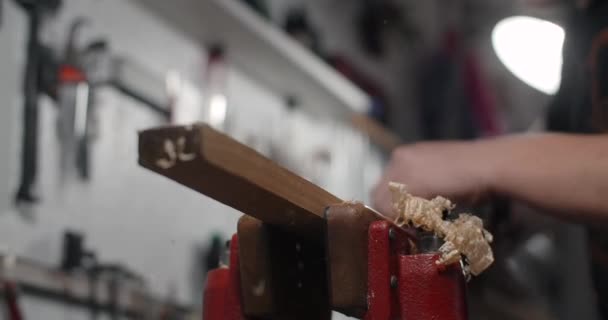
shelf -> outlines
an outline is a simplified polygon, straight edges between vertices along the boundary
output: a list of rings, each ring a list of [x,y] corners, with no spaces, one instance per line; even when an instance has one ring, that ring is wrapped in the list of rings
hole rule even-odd
[[[74,274],[68,274],[56,269],[50,268],[29,260],[7,255],[0,254],[0,293],[2,293],[2,282],[8,281],[17,285],[24,293],[43,297],[63,303],[91,308],[104,312],[132,315],[138,315],[161,314],[165,309],[180,315],[188,315],[194,313],[190,308],[172,303],[165,302],[158,298],[152,297],[140,282],[123,279],[118,281],[102,274],[94,281],[84,273]]]
[[[332,115],[345,119],[352,112],[365,113],[370,105],[370,97],[323,61],[237,0],[132,0],[144,8],[149,10],[197,42],[205,44],[219,42],[226,46],[228,57],[241,69],[281,96],[296,96],[308,110],[322,116]]]
[[[205,44],[221,43],[225,46],[230,61],[243,71],[280,96],[297,98],[304,110],[315,116],[330,118],[350,124],[370,136],[370,140],[386,150],[392,149],[400,140],[394,134],[368,118],[363,126],[360,121],[371,107],[371,98],[364,92],[319,58],[240,2],[235,0],[131,0],[160,18],[195,41]]]

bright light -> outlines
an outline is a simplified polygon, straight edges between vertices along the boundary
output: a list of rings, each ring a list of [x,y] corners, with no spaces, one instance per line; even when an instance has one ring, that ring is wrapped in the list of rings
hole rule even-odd
[[[561,79],[562,55],[562,48],[565,36],[563,28],[548,21],[526,16],[515,16],[504,19],[497,24],[492,33],[492,41],[494,49],[498,57],[513,74],[529,85],[547,94],[555,94],[559,87]]]
[[[217,127],[221,127],[224,123],[226,117],[227,101],[226,96],[219,94],[215,94],[210,98],[209,111],[209,122],[212,126]]]

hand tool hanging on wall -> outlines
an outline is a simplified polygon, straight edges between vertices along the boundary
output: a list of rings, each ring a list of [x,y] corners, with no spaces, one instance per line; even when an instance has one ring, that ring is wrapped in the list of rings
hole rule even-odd
[[[82,233],[73,231],[64,231],[63,241],[62,256],[60,266],[60,270],[67,273],[79,270],[88,269],[96,264],[96,253],[84,246],[85,238]]]
[[[24,75],[23,90],[24,97],[23,120],[23,127],[21,180],[17,191],[15,200],[17,204],[24,203],[35,203],[38,199],[33,190],[36,183],[38,150],[37,151],[38,137],[38,100],[40,92],[40,77],[43,59],[42,55],[44,51],[40,41],[40,34],[41,26],[45,17],[59,8],[61,4],[61,0],[15,0],[24,9],[28,16],[28,23],[29,25],[27,47],[27,57]]]
[[[57,101],[59,109],[59,113],[57,129],[61,147],[60,154],[60,170],[62,178],[66,180],[75,172],[81,180],[88,180],[90,176],[92,138],[96,135],[95,130],[96,93],[97,89],[103,86],[109,86],[118,90],[123,94],[137,101],[168,120],[171,118],[170,103],[163,81],[129,59],[112,55],[106,40],[100,38],[91,40],[83,46],[77,46],[81,41],[83,28],[89,24],[84,18],[77,18],[71,25],[63,60],[58,71]]]
[[[144,284],[143,277],[123,266],[118,264],[106,264],[98,262],[94,251],[84,248],[84,237],[81,233],[73,231],[67,231],[64,233],[63,248],[60,270],[69,274],[77,274],[84,271],[87,275],[89,286],[88,306],[90,311],[91,319],[97,319],[101,310],[97,302],[99,298],[100,284],[101,277],[106,280],[108,296],[108,308],[106,308],[112,319],[118,319],[120,313],[119,306],[120,285],[134,286],[143,288]]]
[[[107,45],[104,39],[95,39],[82,48],[77,46],[83,27],[87,25],[87,20],[78,17],[71,25],[64,56],[58,71],[57,96],[58,115],[57,124],[58,135],[60,143],[60,169],[62,181],[68,179],[74,171],[80,180],[88,180],[90,175],[90,142],[93,135],[92,125],[95,109],[95,98],[94,89],[98,85],[96,77],[100,73],[98,69],[104,65],[99,61],[107,57]]]
[[[34,192],[38,166],[38,99],[41,94],[45,94],[54,100],[58,107],[57,131],[60,143],[59,160],[62,181],[74,175],[81,180],[88,180],[90,176],[91,154],[90,144],[95,132],[95,90],[102,86],[109,86],[134,99],[160,115],[167,120],[171,118],[170,101],[166,93],[163,79],[155,76],[126,58],[111,55],[107,43],[104,39],[98,38],[85,42],[81,39],[82,28],[87,24],[84,18],[77,18],[70,27],[68,39],[65,50],[60,58],[53,54],[52,50],[40,42],[39,33],[43,19],[60,7],[61,0],[15,0],[27,11],[30,23],[27,60],[24,79],[24,106],[21,181],[15,197],[15,204],[31,204],[38,201],[38,197]]]

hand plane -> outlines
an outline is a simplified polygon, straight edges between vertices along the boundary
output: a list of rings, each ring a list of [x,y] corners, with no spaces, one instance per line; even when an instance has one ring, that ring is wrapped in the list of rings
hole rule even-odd
[[[230,263],[210,272],[205,289],[203,316],[204,320],[227,319],[330,319],[332,309],[357,318],[372,320],[415,319],[463,320],[467,318],[464,276],[460,264],[440,268],[435,264],[440,255],[432,249],[424,249],[418,245],[420,237],[406,228],[401,228],[361,203],[346,202],[271,161],[253,150],[204,124],[194,125],[156,128],[139,132],[139,163],[144,167],[238,210],[245,214],[240,220],[230,245]]]

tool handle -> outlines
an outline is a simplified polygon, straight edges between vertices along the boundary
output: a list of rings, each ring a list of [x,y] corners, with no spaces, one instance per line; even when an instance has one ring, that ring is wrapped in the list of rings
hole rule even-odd
[[[29,36],[27,48],[27,59],[23,84],[24,102],[23,119],[22,156],[21,179],[15,200],[17,204],[24,203],[34,203],[38,200],[32,191],[36,180],[37,172],[38,145],[38,102],[39,90],[38,85],[40,65],[40,46],[39,33],[41,21],[40,14],[35,10],[28,11],[29,17]]]
[[[324,229],[324,210],[328,205],[342,202],[341,200],[319,187],[280,166],[248,147],[204,124],[198,124],[190,126],[178,126],[153,129],[139,132],[139,163],[144,167],[160,174],[238,210],[268,223],[290,229],[318,240]]]

